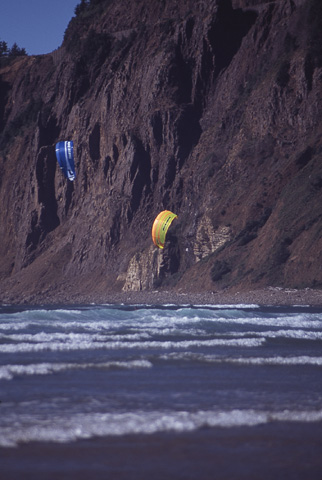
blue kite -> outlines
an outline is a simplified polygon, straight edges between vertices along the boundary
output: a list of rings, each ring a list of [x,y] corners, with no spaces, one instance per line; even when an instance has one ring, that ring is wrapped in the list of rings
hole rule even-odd
[[[55,148],[57,160],[60,167],[66,178],[70,180],[70,181],[74,181],[76,177],[74,161],[73,141],[62,141],[57,143]]]

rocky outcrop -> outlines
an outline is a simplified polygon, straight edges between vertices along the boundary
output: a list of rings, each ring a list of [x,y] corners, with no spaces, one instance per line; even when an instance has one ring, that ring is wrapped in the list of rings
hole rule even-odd
[[[70,21],[62,47],[51,54],[37,57],[20,57],[0,67],[0,236],[0,301],[71,301],[84,296],[116,291],[168,289],[193,292],[273,286],[296,288],[321,286],[322,174],[320,156],[322,149],[321,133],[322,71],[322,9],[319,0],[264,1],[259,0],[159,1],[102,0],[89,2],[86,8]],[[73,184],[63,177],[56,162],[54,148],[56,141],[74,140],[77,176]],[[151,241],[152,222],[162,208],[177,212],[178,219],[170,229],[165,250],[156,250]]]

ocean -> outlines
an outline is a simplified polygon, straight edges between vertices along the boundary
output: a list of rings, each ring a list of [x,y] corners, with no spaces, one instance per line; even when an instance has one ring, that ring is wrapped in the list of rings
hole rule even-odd
[[[99,305],[35,307],[0,306],[0,478],[118,479],[147,478],[181,479],[284,478],[322,479],[322,309],[307,306],[277,307],[262,307],[258,305]]]

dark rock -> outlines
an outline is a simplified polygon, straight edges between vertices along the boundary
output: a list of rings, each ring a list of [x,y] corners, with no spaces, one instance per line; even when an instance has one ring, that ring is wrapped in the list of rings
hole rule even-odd
[[[20,302],[102,298],[109,293],[152,288],[197,292],[212,291],[215,283],[226,289],[275,286],[307,288],[322,285],[322,224],[321,179],[322,125],[320,115],[322,107],[321,0],[270,2],[263,0],[162,1],[152,0],[102,0],[87,3],[69,23],[62,46],[56,51],[43,56],[21,57],[0,64],[0,301]],[[55,159],[55,142],[68,139],[74,140],[77,178],[73,184],[63,177]],[[155,250],[151,240],[153,218],[164,208],[178,214],[178,222],[170,229],[164,251]]]

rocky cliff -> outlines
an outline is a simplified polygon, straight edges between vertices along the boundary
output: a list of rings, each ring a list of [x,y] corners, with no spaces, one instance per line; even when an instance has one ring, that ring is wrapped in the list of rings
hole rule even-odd
[[[51,54],[34,57],[19,57],[0,68],[0,301],[76,301],[80,298],[104,298],[104,292],[168,289],[191,292],[250,289],[269,285],[297,288],[322,286],[322,120],[322,5],[320,0],[96,0],[88,3],[69,23],[62,46]],[[55,143],[61,140],[74,140],[77,177],[74,183],[63,178],[55,157]],[[169,230],[165,250],[159,250],[152,244],[151,229],[154,218],[163,209],[170,209],[179,216]]]

